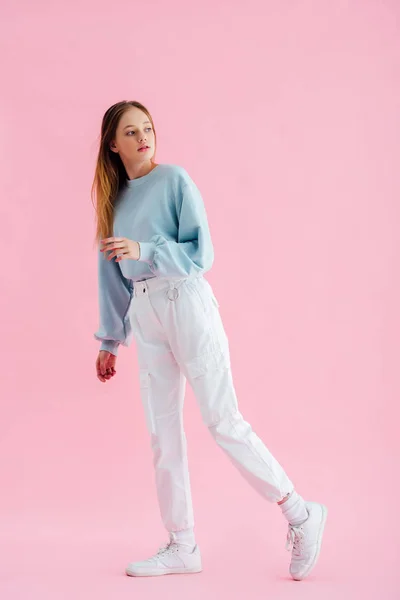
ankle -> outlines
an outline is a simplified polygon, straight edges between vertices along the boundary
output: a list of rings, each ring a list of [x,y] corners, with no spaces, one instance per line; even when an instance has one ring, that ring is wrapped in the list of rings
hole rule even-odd
[[[296,490],[293,490],[289,497],[283,502],[281,506],[281,510],[284,516],[290,524],[295,525],[299,525],[306,521],[309,515],[304,499],[298,494]]]
[[[171,538],[174,542],[183,547],[193,549],[196,543],[193,528],[187,528],[189,529],[170,532]]]
[[[294,490],[293,490],[287,494],[283,499],[277,502],[278,505],[280,505],[287,501],[291,496],[293,494]]]

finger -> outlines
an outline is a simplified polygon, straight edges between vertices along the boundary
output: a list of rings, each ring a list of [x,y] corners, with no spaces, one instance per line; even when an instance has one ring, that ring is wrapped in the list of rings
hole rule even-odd
[[[107,245],[114,242],[121,242],[125,240],[125,238],[123,237],[109,237],[99,241]]]
[[[104,367],[104,366],[97,365],[97,376],[100,381],[104,382],[109,380],[116,372],[114,368],[115,367],[111,367],[105,368]]]
[[[113,253],[110,251],[113,249],[109,248],[105,248],[107,249],[103,249],[105,258],[108,260],[109,260],[113,257]],[[106,253],[110,252],[109,253],[109,254]]]
[[[107,367],[107,361],[103,360],[104,361],[100,362],[98,372],[100,375],[104,377],[107,373],[107,372],[110,368],[111,367]]]
[[[109,255],[109,259],[110,259],[115,256],[118,256],[118,258],[116,258],[116,261],[121,260],[119,259],[129,258],[130,254],[130,253],[129,249],[125,250],[126,251],[121,251],[121,249],[118,249]]]
[[[103,377],[103,376],[99,370],[97,370],[97,376],[99,380],[103,382],[107,380]]]
[[[110,379],[114,374],[114,370],[112,366],[107,368],[106,374]]]
[[[128,251],[121,253],[122,252],[117,253],[120,255],[118,259],[117,257],[115,262],[119,262],[124,259],[129,258],[129,251]]]
[[[126,242],[113,242],[109,244],[107,244],[104,248],[103,246],[103,250],[109,251],[110,250],[119,248],[123,248],[127,247],[127,246]]]
[[[97,375],[104,376],[105,372],[105,370],[100,364],[97,369]]]
[[[122,250],[129,253],[129,250],[126,249],[124,245],[113,245],[112,248],[107,248],[107,252],[111,251],[112,250],[108,256],[106,255],[109,261],[110,260],[115,256],[120,255],[118,254],[123,254]]]

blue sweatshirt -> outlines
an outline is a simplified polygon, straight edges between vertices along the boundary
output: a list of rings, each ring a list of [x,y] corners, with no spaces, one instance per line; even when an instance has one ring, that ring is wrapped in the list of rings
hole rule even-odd
[[[126,259],[116,262],[114,257],[109,261],[105,253],[100,251],[100,242],[98,246],[98,290],[100,325],[93,337],[101,342],[99,350],[106,350],[117,356],[119,345],[129,346],[132,340],[132,328],[130,318],[130,312],[135,282],[154,277],[186,277],[208,271],[212,266],[214,259],[214,251],[205,208],[201,194],[197,186],[183,167],[170,164],[159,164],[146,175],[132,180],[126,179],[125,184],[118,194],[114,204],[113,237],[125,237],[140,243],[140,260]]]

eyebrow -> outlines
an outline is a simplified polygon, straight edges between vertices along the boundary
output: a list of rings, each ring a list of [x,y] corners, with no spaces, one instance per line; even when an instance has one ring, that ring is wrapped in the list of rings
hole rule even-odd
[[[125,129],[129,127],[136,127],[133,125],[128,125],[123,128],[124,129]],[[150,123],[150,121],[146,120],[148,121],[144,121],[143,124],[148,123]]]

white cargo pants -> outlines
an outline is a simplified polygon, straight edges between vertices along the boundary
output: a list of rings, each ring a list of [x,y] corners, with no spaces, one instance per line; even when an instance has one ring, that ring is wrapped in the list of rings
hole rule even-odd
[[[136,343],[140,378],[140,392],[152,446],[156,486],[162,521],[169,532],[183,530],[194,526],[194,520],[183,418],[183,406],[187,379],[192,388],[204,422],[215,440],[242,475],[263,497],[272,502],[278,502],[295,487],[277,461],[240,413],[232,377],[228,339],[221,319],[218,302],[209,282],[201,275],[187,278],[153,278],[135,283],[131,312],[133,334]]]

